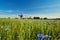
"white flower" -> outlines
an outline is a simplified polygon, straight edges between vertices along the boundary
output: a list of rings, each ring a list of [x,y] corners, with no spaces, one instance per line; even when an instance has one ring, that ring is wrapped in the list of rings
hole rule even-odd
[[[6,28],[5,31],[9,31],[9,28]]]
[[[18,36],[20,35],[16,36],[18,38],[21,36]]]
[[[48,36],[49,35],[45,35],[46,39]]]
[[[58,33],[59,34],[60,36],[60,33]]]
[[[57,34],[60,36],[60,33]]]

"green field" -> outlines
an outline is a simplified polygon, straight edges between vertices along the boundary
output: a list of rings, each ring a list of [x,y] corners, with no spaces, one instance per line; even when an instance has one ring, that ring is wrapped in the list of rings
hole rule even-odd
[[[38,20],[34,19],[36,20],[32,19],[12,19],[0,18],[0,40],[39,40],[41,39],[37,38],[37,34],[51,35],[53,37],[50,39],[44,38],[44,40],[60,40],[60,20]]]

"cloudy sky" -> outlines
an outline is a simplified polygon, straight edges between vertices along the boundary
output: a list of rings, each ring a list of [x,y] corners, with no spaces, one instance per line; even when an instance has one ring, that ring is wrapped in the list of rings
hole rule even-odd
[[[0,0],[0,17],[18,17],[18,15],[22,13],[25,17],[26,17],[33,16],[31,17],[36,16],[43,17],[56,18],[58,17],[59,19],[60,15],[60,0]]]

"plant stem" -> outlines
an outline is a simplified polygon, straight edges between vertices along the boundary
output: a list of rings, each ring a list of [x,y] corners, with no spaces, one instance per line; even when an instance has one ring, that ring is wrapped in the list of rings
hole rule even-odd
[[[41,40],[43,40],[42,38]]]

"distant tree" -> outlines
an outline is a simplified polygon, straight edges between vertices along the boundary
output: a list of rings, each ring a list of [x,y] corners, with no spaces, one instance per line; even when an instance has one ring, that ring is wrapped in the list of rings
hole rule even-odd
[[[44,17],[44,19],[49,19],[46,17]]]
[[[7,18],[10,19],[10,17]]]
[[[40,17],[33,17],[33,19],[40,19]]]
[[[14,18],[17,19],[19,18]]]

